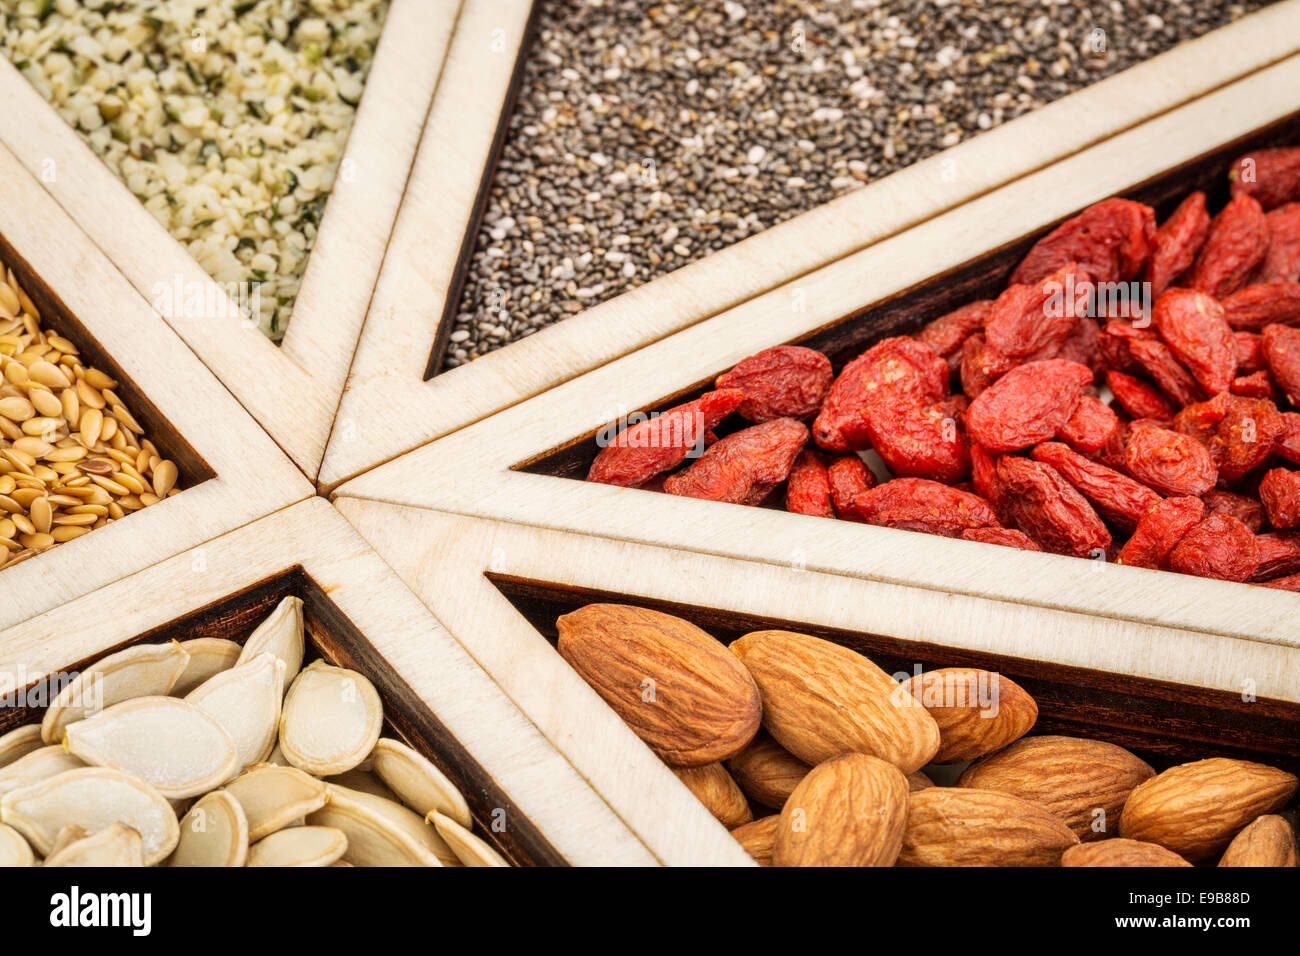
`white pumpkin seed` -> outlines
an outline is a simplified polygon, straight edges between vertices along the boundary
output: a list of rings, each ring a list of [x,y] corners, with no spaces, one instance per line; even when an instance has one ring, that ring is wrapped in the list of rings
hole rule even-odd
[[[250,843],[256,842],[323,806],[328,798],[328,789],[325,783],[295,768],[261,764],[250,768],[226,786],[225,790],[238,800],[246,816]]]
[[[242,663],[266,652],[273,653],[285,663],[285,682],[287,686],[295,679],[301,668],[305,650],[305,641],[302,609],[303,603],[298,597],[290,596],[283,599],[271,614],[258,627],[246,641],[238,663]]]
[[[238,770],[255,763],[263,762],[274,748],[284,692],[284,662],[271,653],[264,653],[214,676],[190,693],[185,699],[202,710],[226,730],[235,743],[238,754]]]
[[[239,867],[245,865],[249,848],[247,819],[239,801],[227,791],[219,790],[208,794],[196,802],[181,820],[179,842],[167,865],[174,867]]]
[[[75,841],[47,856],[43,863],[44,867],[138,867],[144,865],[142,837],[134,828],[115,822],[104,829]]]
[[[34,784],[68,770],[85,766],[84,761],[66,752],[62,746],[44,746],[0,769],[0,796],[11,791]]]
[[[89,835],[83,827],[75,824],[69,824],[61,828],[52,845],[48,855],[52,856],[73,843],[84,838]]]
[[[362,792],[330,784],[328,788],[329,802],[307,817],[307,824],[336,827],[347,835],[348,845],[344,858],[357,866],[428,866],[459,865],[459,860],[438,834],[416,814],[400,804]]]
[[[294,681],[285,700],[280,726],[280,745],[284,755],[292,765],[318,776],[336,775],[354,768],[367,758],[377,742],[383,719],[382,706],[378,693],[368,679],[357,672],[316,661],[303,670]]]
[[[432,811],[429,816],[429,821],[465,867],[507,867],[511,866],[496,850],[457,821],[437,811]]]
[[[291,766],[284,756],[278,742],[278,735],[277,742],[264,762],[270,764],[274,764],[283,767]]]
[[[341,774],[324,778],[327,783],[336,784],[342,787],[367,793],[395,802],[401,802],[399,797],[378,777],[374,774],[358,768]]]
[[[401,741],[391,738],[381,738],[377,743],[371,756],[374,772],[411,809],[424,817],[436,810],[466,827],[473,825],[468,805],[462,794],[432,762]]]
[[[242,651],[242,647],[236,642],[220,638],[196,638],[181,642],[181,646],[190,656],[189,662],[169,692],[173,696],[184,697],[211,677],[234,666]]]
[[[22,757],[42,747],[44,743],[41,737],[41,729],[39,724],[28,724],[0,736],[0,769]]]
[[[33,866],[35,862],[35,856],[30,846],[22,834],[13,828],[6,825],[0,824],[0,868],[24,867]]]
[[[149,644],[132,646],[103,658],[82,672],[61,690],[45,713],[42,723],[42,738],[48,744],[60,743],[67,725],[119,702],[137,697],[168,694],[188,663],[189,655],[176,641],[163,644]]]
[[[252,846],[249,851],[248,867],[322,867],[331,865],[342,857],[348,846],[347,835],[342,831],[331,827],[313,826],[301,826],[277,831]]]
[[[165,858],[175,847],[179,834],[177,819],[166,799],[147,783],[122,771],[99,767],[86,767],[66,771],[48,779],[6,794],[0,800],[0,821],[13,827],[25,836],[36,852],[47,856],[61,829],[68,824],[77,824],[92,834],[118,821],[133,827],[142,837],[144,865],[150,866]]]
[[[238,770],[238,752],[234,741],[216,720],[192,703],[170,696],[139,697],[113,706],[96,716],[71,724],[65,732],[65,745],[69,752],[92,766],[110,767],[139,777],[167,798],[182,799],[204,793],[231,778]]]

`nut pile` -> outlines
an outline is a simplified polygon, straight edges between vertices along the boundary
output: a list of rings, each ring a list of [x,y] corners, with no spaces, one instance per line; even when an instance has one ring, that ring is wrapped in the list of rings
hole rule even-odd
[[[301,600],[288,596],[241,645],[218,637],[135,645],[101,659],[61,688],[38,725],[27,725],[0,737],[0,866],[82,866],[509,866],[499,854],[473,833],[469,807],[460,792],[431,762],[401,741],[380,736],[384,718],[378,692],[362,674],[317,660],[303,667],[305,644]]]
[[[776,346],[745,359],[701,397],[626,428],[600,449],[587,480],[732,503],[761,504],[783,485],[787,511],[1291,590],[1300,590],[1300,372],[1300,147],[1263,150],[1237,159],[1229,174],[1231,200],[1213,217],[1201,192],[1191,194],[1158,229],[1152,208],[1119,197],[1096,203],[1043,238],[1031,249],[997,299],[972,302],[925,325],[916,335],[884,338],[835,374],[826,355],[800,346]],[[712,430],[740,419],[745,425],[718,439]],[[868,467],[863,452],[877,456],[881,474]]]
[[[1279,813],[1297,792],[1297,776],[1259,762],[1213,757],[1157,771],[1136,755],[1110,742],[1062,736],[1026,736],[1039,716],[1034,698],[1005,676],[974,668],[944,668],[917,674],[900,683],[863,655],[818,637],[776,630],[748,633],[727,647],[680,617],[629,606],[596,603],[558,618],[559,652],[758,862],[778,866],[1183,866],[1216,862],[1221,866],[1297,866],[1297,849],[1291,826]],[[925,767],[966,763],[955,786],[935,786]]]
[[[98,369],[84,367],[73,342],[41,327],[39,312],[7,268],[0,290],[0,569],[178,493],[176,464],[162,457],[115,391],[118,382]]]

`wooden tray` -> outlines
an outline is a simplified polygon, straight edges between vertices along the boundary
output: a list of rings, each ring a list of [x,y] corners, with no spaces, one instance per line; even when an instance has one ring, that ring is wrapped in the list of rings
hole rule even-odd
[[[631,410],[662,408],[692,394],[747,355],[778,343],[798,341],[826,349],[840,365],[879,337],[907,331],[961,303],[996,290],[1033,241],[1079,209],[1116,192],[1150,201],[1162,211],[1197,185],[1221,188],[1230,158],[1259,145],[1300,142],[1300,118],[1292,91],[1300,86],[1300,57],[1293,57],[783,287],[355,479],[337,493],[807,568],[926,588],[1020,605],[1093,614],[1135,634],[1149,624],[1294,650],[1300,643],[1294,626],[1298,597],[1275,590],[952,540],[908,532],[598,485],[563,477],[584,474],[599,429]],[[1230,691],[1233,666],[1226,656],[1151,658],[1136,645],[1113,663],[1116,671],[1150,666],[1149,676]],[[1281,699],[1300,699],[1295,673],[1270,675]]]
[[[198,314],[178,303],[162,315],[310,478],[316,475],[414,154],[461,5],[460,0],[392,0],[343,159],[355,176],[338,178],[331,191],[287,332],[279,348],[254,327],[237,319],[222,289],[5,58],[0,58],[0,141],[9,147],[151,303],[160,283],[207,290],[202,300],[220,310],[214,315]]]
[[[679,615],[726,642],[752,630],[776,628],[814,634],[863,652],[891,674],[945,666],[973,666],[1001,672],[1027,688],[1041,709],[1035,731],[1095,737],[1133,749],[1158,768],[1211,755],[1264,761],[1297,773],[1300,760],[1300,650],[1155,626],[1138,627],[1102,618],[854,578],[353,499],[340,499],[339,508],[401,577],[653,850],[668,862],[736,864],[724,830],[553,649],[556,616],[592,602],[630,603]],[[1226,689],[1209,689],[1203,677],[1221,671]],[[1256,690],[1253,700],[1242,700],[1247,679]]]
[[[894,235],[1260,69],[1300,50],[1300,0],[1276,4],[986,133],[456,369],[437,375],[460,298],[462,280],[476,233],[471,226],[485,197],[483,170],[491,168],[500,131],[496,118],[518,78],[509,57],[484,53],[485,36],[497,28],[506,52],[523,46],[529,2],[499,0],[487,11],[466,3],[436,104],[402,204],[318,482],[327,491],[365,470],[634,351],[786,285]],[[786,292],[785,315],[797,325],[813,313],[791,316]],[[493,28],[499,17],[511,26]]]
[[[311,495],[312,487],[269,438],[7,149],[0,145],[0,253],[38,307],[43,323],[74,342],[87,361],[120,381],[122,396],[160,450],[179,465],[183,492],[16,565],[0,568],[0,629],[79,596]]]
[[[0,695],[44,681],[51,674],[76,670],[107,652],[132,643],[207,636],[243,639],[286,594],[303,599],[311,653],[364,673],[379,689],[389,726],[438,765],[464,793],[483,834],[516,864],[653,864],[653,856],[369,548],[327,502],[317,499],[299,504],[0,633]],[[39,718],[37,711],[9,707],[0,712],[0,732]],[[504,809],[504,832],[481,825],[499,817]]]

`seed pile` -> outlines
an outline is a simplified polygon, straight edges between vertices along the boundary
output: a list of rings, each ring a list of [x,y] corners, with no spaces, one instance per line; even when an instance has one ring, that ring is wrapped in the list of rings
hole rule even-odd
[[[630,606],[595,603],[558,618],[558,651],[753,857],[764,866],[1181,866],[1218,861],[1218,866],[1296,867],[1298,854],[1291,826],[1280,813],[1297,793],[1296,775],[1268,765],[1240,759],[1207,758],[1160,771],[1123,747],[1097,739],[1030,734],[1038,719],[1038,704],[1022,687],[999,673],[968,667],[937,668],[899,680],[853,649],[820,638],[777,629],[748,633],[725,647],[705,631],[674,615]],[[670,697],[626,691],[646,686],[674,689]]]
[[[639,3],[633,0],[547,0],[480,233],[445,366],[454,367],[731,244],[1259,8],[1264,0],[1210,4],[1179,0],[1138,0],[1126,3],[953,2],[917,0],[902,5],[879,0]]]
[[[0,0],[0,44],[22,73],[216,280],[259,287],[258,323],[276,341],[284,334],[372,59],[388,2],[382,0]]]
[[[59,691],[37,726],[22,727],[0,737],[0,866],[76,866],[509,866],[507,862],[469,829],[474,825],[464,797],[432,763],[401,741],[381,737],[384,716],[378,692],[362,674],[318,660],[302,667],[306,649],[301,600],[287,597],[242,644],[215,638],[133,646],[93,663]]]
[[[42,327],[38,310],[19,285],[12,271],[7,269],[0,285],[0,454],[0,569],[178,493],[176,464],[162,457],[115,391],[118,382],[98,369],[84,367],[72,342]]]

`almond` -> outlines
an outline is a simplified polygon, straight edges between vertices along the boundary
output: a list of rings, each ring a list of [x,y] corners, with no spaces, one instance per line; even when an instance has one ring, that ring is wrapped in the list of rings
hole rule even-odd
[[[940,730],[940,747],[931,762],[943,764],[971,760],[1002,748],[1023,736],[1033,727],[1038,715],[1037,704],[1027,692],[1011,680],[997,673],[973,668],[942,668],[914,676],[902,684],[906,692],[914,696],[935,720]]]
[[[915,771],[907,775],[907,779],[909,786],[909,790],[913,792],[935,786],[934,782],[922,771]]]
[[[1058,817],[1042,807],[1008,794],[989,790],[935,787],[911,793],[907,823],[898,864],[904,866],[1057,866],[1065,849],[1078,844],[1078,838]]]
[[[1241,830],[1258,817],[1283,807],[1297,789],[1297,776],[1264,764],[1230,758],[1212,758],[1175,766],[1136,787],[1124,805],[1120,826],[1121,836],[1158,843],[1196,863],[1224,849]]]
[[[772,856],[776,833],[779,825],[780,817],[774,814],[751,822],[732,830],[731,834],[760,866],[772,867]]]
[[[726,759],[743,749],[758,729],[761,713],[759,690],[745,668],[715,639],[689,622],[660,612],[623,605],[593,604],[558,618],[558,652],[662,760],[674,766],[700,766]]]
[[[859,753],[848,753],[816,765],[794,790],[781,812],[773,853],[774,866],[852,866],[856,867],[891,866],[898,857],[907,817],[908,785],[901,771],[885,760]]]
[[[732,829],[753,821],[752,813],[744,794],[722,764],[714,763],[699,767],[685,768],[670,768],[678,778],[724,827]]]
[[[744,750],[732,757],[728,764],[731,774],[745,795],[755,802],[778,811],[783,807],[790,794],[811,769],[809,765],[798,759],[783,748],[765,732],[760,732]]]
[[[1019,740],[1003,750],[979,759],[961,775],[957,786],[1008,793],[1037,804],[1054,813],[1083,841],[1098,839],[1115,832],[1120,811],[1133,789],[1156,773],[1149,765],[1122,747],[1102,741],[1047,735]]]
[[[1122,838],[1113,838],[1079,845],[1067,849],[1061,859],[1061,867],[1190,867],[1191,864],[1175,853],[1157,844]]]
[[[1295,837],[1287,821],[1279,815],[1267,814],[1258,818],[1239,833],[1232,841],[1218,863],[1218,867],[1297,867],[1297,846]]]
[[[788,751],[812,766],[844,753],[862,753],[882,758],[908,774],[925,765],[939,748],[939,729],[933,718],[912,697],[900,691],[900,685],[867,658],[847,648],[815,637],[784,631],[759,631],[742,636],[729,646],[743,662],[761,690],[764,728]]]

